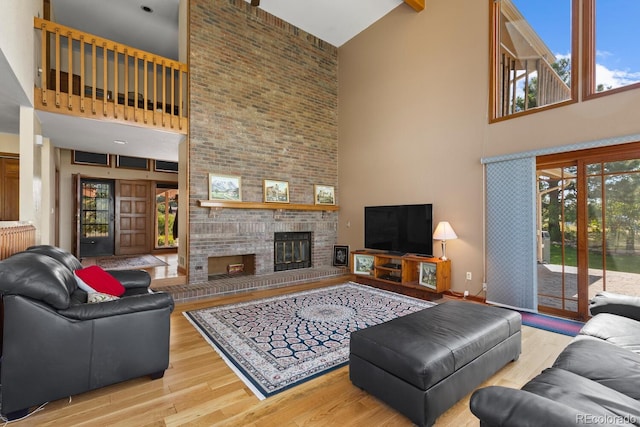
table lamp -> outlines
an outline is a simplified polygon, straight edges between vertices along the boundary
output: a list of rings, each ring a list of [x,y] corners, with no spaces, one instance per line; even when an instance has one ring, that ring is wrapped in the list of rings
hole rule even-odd
[[[433,235],[433,240],[440,240],[442,249],[442,255],[440,259],[447,260],[446,253],[446,241],[449,240],[457,239],[457,235],[447,220],[439,222]]]

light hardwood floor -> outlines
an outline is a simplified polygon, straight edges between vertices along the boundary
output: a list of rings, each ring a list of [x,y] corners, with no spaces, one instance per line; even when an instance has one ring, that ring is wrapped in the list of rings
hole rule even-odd
[[[304,426],[411,426],[410,421],[381,402],[351,384],[348,375],[348,367],[344,367],[262,401],[256,398],[185,318],[182,312],[215,305],[232,303],[333,284],[337,281],[332,280],[280,289],[240,294],[178,305],[171,318],[171,336],[170,365],[163,379],[152,381],[145,377],[49,403],[44,409],[25,420],[12,424],[18,426],[68,426],[75,425],[98,426]],[[482,385],[495,384],[518,388],[553,362],[557,355],[570,341],[569,337],[523,326],[522,333],[523,352],[519,360],[508,365]],[[468,395],[437,419],[436,426],[478,426],[480,422],[470,413]]]

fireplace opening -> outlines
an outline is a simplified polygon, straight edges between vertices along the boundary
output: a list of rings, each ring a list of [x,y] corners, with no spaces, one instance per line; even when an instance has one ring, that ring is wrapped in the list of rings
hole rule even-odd
[[[255,275],[255,254],[246,254],[242,255],[220,256],[208,257],[208,280],[221,279],[244,275]]]
[[[274,271],[283,271],[311,267],[311,232],[278,232],[274,234]]]

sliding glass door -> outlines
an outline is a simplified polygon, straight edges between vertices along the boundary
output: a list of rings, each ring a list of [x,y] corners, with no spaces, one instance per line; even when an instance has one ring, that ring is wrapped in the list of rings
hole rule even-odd
[[[591,298],[596,292],[604,290],[631,295],[640,295],[640,254],[639,250],[640,216],[640,158],[627,160],[591,163],[586,164],[587,184],[588,195],[587,200],[588,262],[589,288],[588,294]]]
[[[538,170],[538,234],[537,238],[538,258],[538,301],[539,309],[548,312],[556,312],[574,317],[578,317],[577,225],[577,166],[573,164],[567,164]]]
[[[586,150],[541,157],[537,161],[538,191],[538,307],[540,311],[577,318],[588,318],[588,301],[598,292],[603,290],[640,297],[640,142],[603,149]]]

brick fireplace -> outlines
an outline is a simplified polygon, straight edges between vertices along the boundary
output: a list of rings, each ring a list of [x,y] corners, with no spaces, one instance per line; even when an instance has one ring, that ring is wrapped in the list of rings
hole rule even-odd
[[[247,255],[251,255],[252,270],[255,275],[262,275],[297,268],[306,268],[328,266],[332,266],[333,247],[337,237],[337,212],[289,212],[280,214],[258,209],[225,209],[208,213],[208,208],[193,209],[191,227],[199,231],[191,234],[190,283],[199,283],[212,279],[208,276],[224,273],[229,264],[246,263]],[[309,250],[305,265],[301,260],[300,249]],[[194,222],[195,213],[206,213],[199,218],[201,222]],[[282,266],[276,269],[274,264],[280,258]],[[306,237],[308,243],[302,243],[302,236]],[[289,241],[286,245],[281,237]],[[216,266],[216,271],[208,271]],[[278,254],[279,247],[283,250]],[[220,258],[215,262],[211,260]]]
[[[223,2],[192,0],[190,4],[190,124],[188,149],[189,173],[189,285],[207,282],[211,257],[236,257],[250,254],[254,256],[255,283],[263,276],[273,277],[272,282],[312,270],[331,270],[333,245],[337,244],[338,212],[256,209],[212,208],[200,206],[199,200],[208,200],[208,173],[240,176],[242,202],[263,202],[263,180],[280,180],[289,182],[290,204],[314,205],[314,185],[331,185],[338,191],[337,127],[338,59],[336,48],[242,0],[227,0]],[[310,266],[298,270],[274,272],[274,233],[309,232]]]

